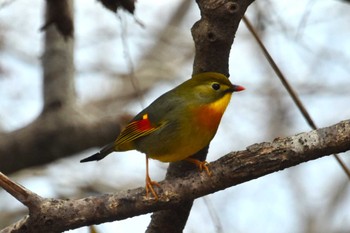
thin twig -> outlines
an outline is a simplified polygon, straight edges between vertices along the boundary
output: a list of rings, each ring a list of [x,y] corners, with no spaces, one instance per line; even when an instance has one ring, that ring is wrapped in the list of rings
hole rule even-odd
[[[127,38],[128,34],[127,29],[128,29],[127,22],[125,19],[123,19],[121,15],[117,15],[120,21],[121,25],[122,32],[121,33],[121,38],[124,56],[126,60],[128,68],[129,68],[129,76],[131,84],[134,90],[138,100],[139,101],[142,108],[144,108],[144,104],[145,102],[143,94],[141,90],[139,81],[135,76],[135,69],[128,42]]]
[[[215,232],[218,233],[224,232],[224,228],[220,218],[214,206],[210,200],[208,196],[206,196],[202,198],[202,199],[208,210],[209,215],[213,223],[215,228]]]
[[[311,128],[315,130],[317,127],[312,118],[304,106],[302,102],[294,90],[291,86],[282,72],[279,68],[261,40],[260,39],[257,33],[250,22],[246,16],[243,16],[243,20],[248,29],[251,33],[257,42],[267,60],[278,77],[286,89],[303,116]],[[350,180],[350,171],[345,164],[340,158],[337,154],[333,154],[335,158],[342,168]]]

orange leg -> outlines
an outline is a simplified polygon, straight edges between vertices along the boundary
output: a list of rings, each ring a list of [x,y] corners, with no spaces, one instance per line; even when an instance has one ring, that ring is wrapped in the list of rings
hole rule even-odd
[[[205,170],[208,176],[211,176],[212,172],[210,170],[208,166],[209,165],[207,161],[201,161],[196,159],[190,158],[186,158],[185,160],[194,164],[198,167],[200,171],[201,171]]]
[[[149,170],[148,159],[149,159],[147,155],[146,156],[146,188],[145,186],[146,190],[146,195],[147,199],[148,197],[149,192],[151,192],[155,199],[156,200],[158,200],[158,196],[153,188],[154,185],[160,187],[160,186],[156,181],[152,181],[149,175]]]

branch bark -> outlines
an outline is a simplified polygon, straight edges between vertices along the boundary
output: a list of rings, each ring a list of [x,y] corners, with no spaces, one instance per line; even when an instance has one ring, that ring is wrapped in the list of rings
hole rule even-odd
[[[120,192],[113,194],[90,197],[76,200],[36,198],[34,204],[26,204],[29,209],[29,214],[18,222],[0,231],[0,233],[17,232],[60,232],[88,225],[124,219],[129,217],[166,209],[177,208],[188,201],[262,176],[271,173],[334,153],[340,153],[350,150],[350,120],[346,120],[332,126],[283,138],[277,138],[271,142],[265,142],[249,146],[245,150],[230,153],[210,164],[213,175],[209,177],[204,173],[189,171],[176,178],[160,181],[161,189],[156,191],[161,196],[157,202],[144,199],[145,192],[144,187]],[[31,198],[31,192],[21,191],[22,187],[11,182],[6,182],[7,178],[0,172],[0,185],[7,190],[18,190],[9,192],[15,196],[19,193],[19,200],[23,203],[28,203],[25,198]]]
[[[0,135],[0,171],[9,174],[28,167],[43,165],[58,159],[70,156],[83,150],[96,146],[101,146],[113,140],[119,134],[119,128],[120,116],[110,117],[111,118],[101,117],[101,114],[94,114],[94,109],[78,109],[74,110],[62,109],[42,115],[28,126],[10,133]]]

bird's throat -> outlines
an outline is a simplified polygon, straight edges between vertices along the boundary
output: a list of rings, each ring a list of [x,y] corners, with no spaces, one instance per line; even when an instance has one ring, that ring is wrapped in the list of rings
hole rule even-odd
[[[233,93],[227,93],[227,94],[223,96],[223,97],[216,101],[208,105],[208,106],[212,111],[216,112],[221,113],[221,116],[224,113],[230,101],[232,94]]]

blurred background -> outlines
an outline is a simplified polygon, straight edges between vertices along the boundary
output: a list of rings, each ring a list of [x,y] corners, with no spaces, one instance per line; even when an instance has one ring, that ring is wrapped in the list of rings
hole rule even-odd
[[[86,105],[107,101],[118,102],[107,114],[135,114],[162,94],[190,77],[194,58],[194,46],[190,30],[192,26],[201,16],[195,1],[181,0],[137,0],[134,16],[124,11],[118,11],[117,15],[108,11],[97,1],[76,0],[74,5],[75,23],[75,86],[79,105]],[[348,179],[332,155],[251,181],[196,200],[184,232],[253,233],[341,233],[350,232],[350,188]],[[246,15],[251,20],[269,51],[298,94],[319,128],[350,118],[350,5],[348,1],[332,0],[284,1],[257,1],[250,6]],[[311,130],[265,59],[255,41],[242,22],[237,33],[230,55],[230,73],[232,82],[246,87],[246,91],[234,95],[215,138],[212,142],[207,160],[213,161],[231,151],[242,150],[252,144]],[[0,0],[0,133],[10,132],[30,124],[41,113],[43,106],[41,60],[44,34],[38,30],[44,23],[44,0]],[[79,160],[96,152],[99,148],[95,147],[41,167],[24,169],[9,176],[13,179],[43,197],[77,198],[98,193],[112,192],[144,186],[145,161],[143,155],[137,152],[115,153],[98,163],[80,164]],[[26,208],[4,191],[0,189],[0,229],[26,215]],[[150,214],[97,226],[98,232],[144,232],[150,220]],[[151,178],[162,181],[168,165],[155,161],[150,162]],[[339,155],[350,167],[349,153]],[[71,232],[88,232],[88,228],[81,228]],[[131,85],[130,80],[130,76],[137,85]]]

